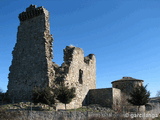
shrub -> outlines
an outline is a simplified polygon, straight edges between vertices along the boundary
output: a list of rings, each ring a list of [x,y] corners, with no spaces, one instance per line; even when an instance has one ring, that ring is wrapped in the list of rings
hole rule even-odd
[[[45,89],[41,90],[40,88],[36,88],[33,90],[33,94],[32,99],[33,103],[42,103],[46,104],[50,106],[55,103],[55,97],[53,93],[52,92],[51,88],[47,87]]]

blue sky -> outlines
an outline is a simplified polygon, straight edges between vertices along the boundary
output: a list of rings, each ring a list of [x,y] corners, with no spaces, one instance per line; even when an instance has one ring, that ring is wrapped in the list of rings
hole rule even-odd
[[[148,84],[148,90],[150,90],[152,98],[155,96],[157,91],[160,90],[160,39],[160,0],[44,0],[29,0],[25,1],[19,0],[0,0],[0,31],[1,29],[0,38],[0,87],[3,91],[7,90],[9,67],[11,65],[12,55],[11,53],[13,49],[16,42],[17,27],[19,26],[18,14],[24,11],[30,4],[34,4],[38,6],[44,6],[50,12],[50,16],[51,34],[53,34],[54,40],[53,47],[54,53],[54,57],[53,61],[60,65],[63,61],[63,49],[68,45],[73,45],[81,48],[85,51],[85,56],[91,53],[96,54],[97,64],[97,88],[106,88],[111,87],[111,82],[115,80],[120,79],[124,76],[128,76],[145,80],[144,84]]]

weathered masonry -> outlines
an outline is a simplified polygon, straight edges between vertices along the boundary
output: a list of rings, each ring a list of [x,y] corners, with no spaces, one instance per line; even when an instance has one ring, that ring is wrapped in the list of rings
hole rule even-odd
[[[96,65],[95,67],[96,61],[95,56],[92,54],[87,55],[89,56],[84,57],[83,49],[72,46],[67,46],[64,50],[64,62],[61,66],[55,65],[55,81],[59,81],[64,80],[65,84],[76,88],[76,98],[73,99],[71,103],[67,105],[67,108],[76,108],[81,107],[81,106],[86,104],[87,103],[86,96],[90,88],[91,89],[95,89],[96,87]],[[65,106],[63,105],[64,106],[60,106],[57,108],[61,108]]]
[[[112,82],[112,88],[116,88],[121,90],[121,92],[122,100],[121,98],[122,104],[126,105],[130,105],[127,101],[127,100],[130,96],[130,93],[138,86],[142,86],[144,81],[139,79],[137,79],[130,77],[121,77],[123,78]]]
[[[53,39],[50,33],[49,16],[49,12],[45,8],[41,7],[37,7],[34,5],[27,7],[25,12],[20,13],[19,16],[20,24],[18,28],[17,39],[14,49],[12,53],[13,55],[13,59],[10,68],[8,88],[8,93],[11,99],[16,102],[23,101],[30,101],[32,96],[32,91],[35,87],[39,87],[43,88],[47,86],[53,86],[60,81],[64,81],[66,85],[72,87],[76,87],[76,98],[66,107],[69,108],[79,107],[85,104],[85,97],[89,90],[90,89],[96,89],[96,60],[95,55],[91,54],[86,57],[84,57],[83,49],[72,46],[67,46],[64,50],[64,63],[60,66],[53,62],[52,61],[53,57],[52,50],[52,45]]]
[[[71,103],[67,105],[68,109],[81,107],[82,105],[95,104],[99,104],[102,106],[116,108],[123,103],[124,106],[129,105],[126,99],[129,98],[129,93],[137,86],[143,85],[143,80],[141,80],[129,77],[123,77],[122,79],[118,80],[112,82],[112,88],[96,89],[96,59],[94,54],[90,54],[84,58],[84,51],[80,48],[73,46],[68,46],[63,50],[64,54],[64,62],[60,66],[53,62],[52,44],[53,40],[51,33],[50,35],[49,12],[45,8],[41,7],[37,7],[34,5],[30,5],[25,11],[19,14],[20,24],[18,28],[17,39],[14,49],[12,53],[13,57],[12,63],[9,69],[10,70],[9,77],[8,89],[8,93],[13,102],[27,101],[31,101],[33,90],[36,87],[44,88],[48,86],[53,87],[63,81],[67,86],[76,88],[76,96]],[[65,105],[57,104],[57,109],[59,108],[63,109]]]
[[[30,100],[30,99],[32,95],[32,89],[36,86],[44,87],[49,85],[51,81],[53,81],[54,75],[53,77],[54,72],[52,66],[52,43],[53,39],[50,33],[49,22],[49,12],[44,8],[40,7],[36,8],[36,7],[31,5],[30,7],[26,9],[26,11],[19,14],[20,25],[19,25],[18,29],[17,38],[17,42],[12,53],[13,55],[12,65],[10,67],[8,90],[9,95],[11,96],[12,100],[17,101],[25,100],[26,101]]]
[[[104,107],[114,108],[114,106],[119,106],[121,102],[121,90],[116,88],[103,88],[101,89],[91,89],[88,94],[87,96],[89,101],[87,102],[90,104],[98,104]]]
[[[88,98],[88,103],[91,104],[98,104],[102,106],[113,108],[117,108],[122,106],[126,106],[131,107],[132,105],[127,102],[127,100],[130,96],[129,94],[138,86],[142,86],[143,84],[143,80],[137,79],[130,77],[123,77],[123,78],[112,82],[112,88],[95,89],[93,89],[89,90],[89,92],[87,96]]]

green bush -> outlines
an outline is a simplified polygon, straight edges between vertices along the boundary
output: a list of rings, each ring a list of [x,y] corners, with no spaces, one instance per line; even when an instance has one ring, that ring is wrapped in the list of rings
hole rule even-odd
[[[36,87],[33,91],[33,94],[32,99],[33,103],[41,103],[46,104],[50,106],[52,106],[55,102],[55,97],[53,93],[52,94],[52,89],[48,87],[46,87],[46,88],[42,90],[43,89],[37,88]]]

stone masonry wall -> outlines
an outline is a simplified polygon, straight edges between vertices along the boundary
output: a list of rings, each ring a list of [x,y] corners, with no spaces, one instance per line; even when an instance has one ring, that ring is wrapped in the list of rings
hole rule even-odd
[[[84,103],[85,105],[86,101],[85,99],[89,89],[95,89],[96,87],[96,60],[94,55],[92,54],[91,54],[86,57],[84,57],[84,54],[82,49],[77,47],[71,46],[67,46],[64,50],[64,63],[59,67],[55,65],[56,70],[56,81],[64,81],[66,85],[77,88],[76,89],[76,96],[72,101],[71,103],[67,105],[67,108],[76,108],[81,107]]]
[[[121,91],[119,89],[113,88],[105,88],[101,89],[94,89],[90,90],[87,97],[88,97],[89,103],[90,104],[98,104],[104,107],[108,107],[111,108],[120,104],[121,100],[120,98],[121,96]]]
[[[113,88],[117,88],[121,90],[121,91],[127,95],[131,94],[129,93],[132,92],[135,87],[139,85],[142,85],[142,82],[140,81],[121,81],[113,83]]]
[[[98,104],[104,107],[110,107],[111,108],[113,103],[113,99],[112,95],[113,93],[112,88],[106,88],[102,89],[93,89],[89,91],[88,96],[87,96],[89,100],[89,104]]]
[[[121,90],[121,100],[123,105],[130,105],[127,101],[127,100],[130,96],[130,94],[134,89],[135,87],[143,85],[143,80],[139,80],[131,77],[123,77],[122,79],[115,81],[112,82],[112,86],[113,88],[117,88]]]
[[[122,101],[121,98],[121,90],[116,88],[112,88],[113,93],[112,91],[113,102],[112,107],[114,109],[118,109],[122,106],[120,106]]]
[[[131,94],[129,93],[132,92],[134,88],[138,86],[142,86],[143,84],[143,80],[136,79],[131,77],[123,77],[122,79],[115,81],[112,82],[112,86],[113,88],[117,88],[121,90],[123,94],[124,93],[127,95]]]
[[[13,58],[12,63],[9,69],[10,71],[9,75],[8,92],[13,101],[27,101],[31,99],[32,91],[35,86],[38,86],[42,88],[49,85],[53,81],[54,77],[53,65],[52,60],[53,57],[52,52],[52,41],[53,41],[52,37],[50,33],[49,20],[49,13],[45,8],[41,7],[37,7],[33,5],[31,5],[31,6],[27,8],[25,12],[23,12],[19,15],[20,23],[19,27],[18,28],[17,38],[17,42],[12,53],[13,54]]]
[[[28,111],[22,110],[24,111],[14,111],[17,113],[13,114],[18,116],[12,116],[16,119],[13,120],[94,120],[94,118],[92,117],[104,118],[112,120],[113,119],[121,119],[120,115],[121,116],[125,114],[120,114],[119,112],[119,114],[111,112],[106,111],[102,112],[91,112],[83,111],[85,112],[74,111],[68,112],[70,111],[61,111],[63,112],[59,111],[58,112],[56,111]],[[8,115],[12,114],[15,112],[13,111],[7,111]],[[123,118],[125,119],[127,118]],[[128,120],[129,118],[127,119]]]

